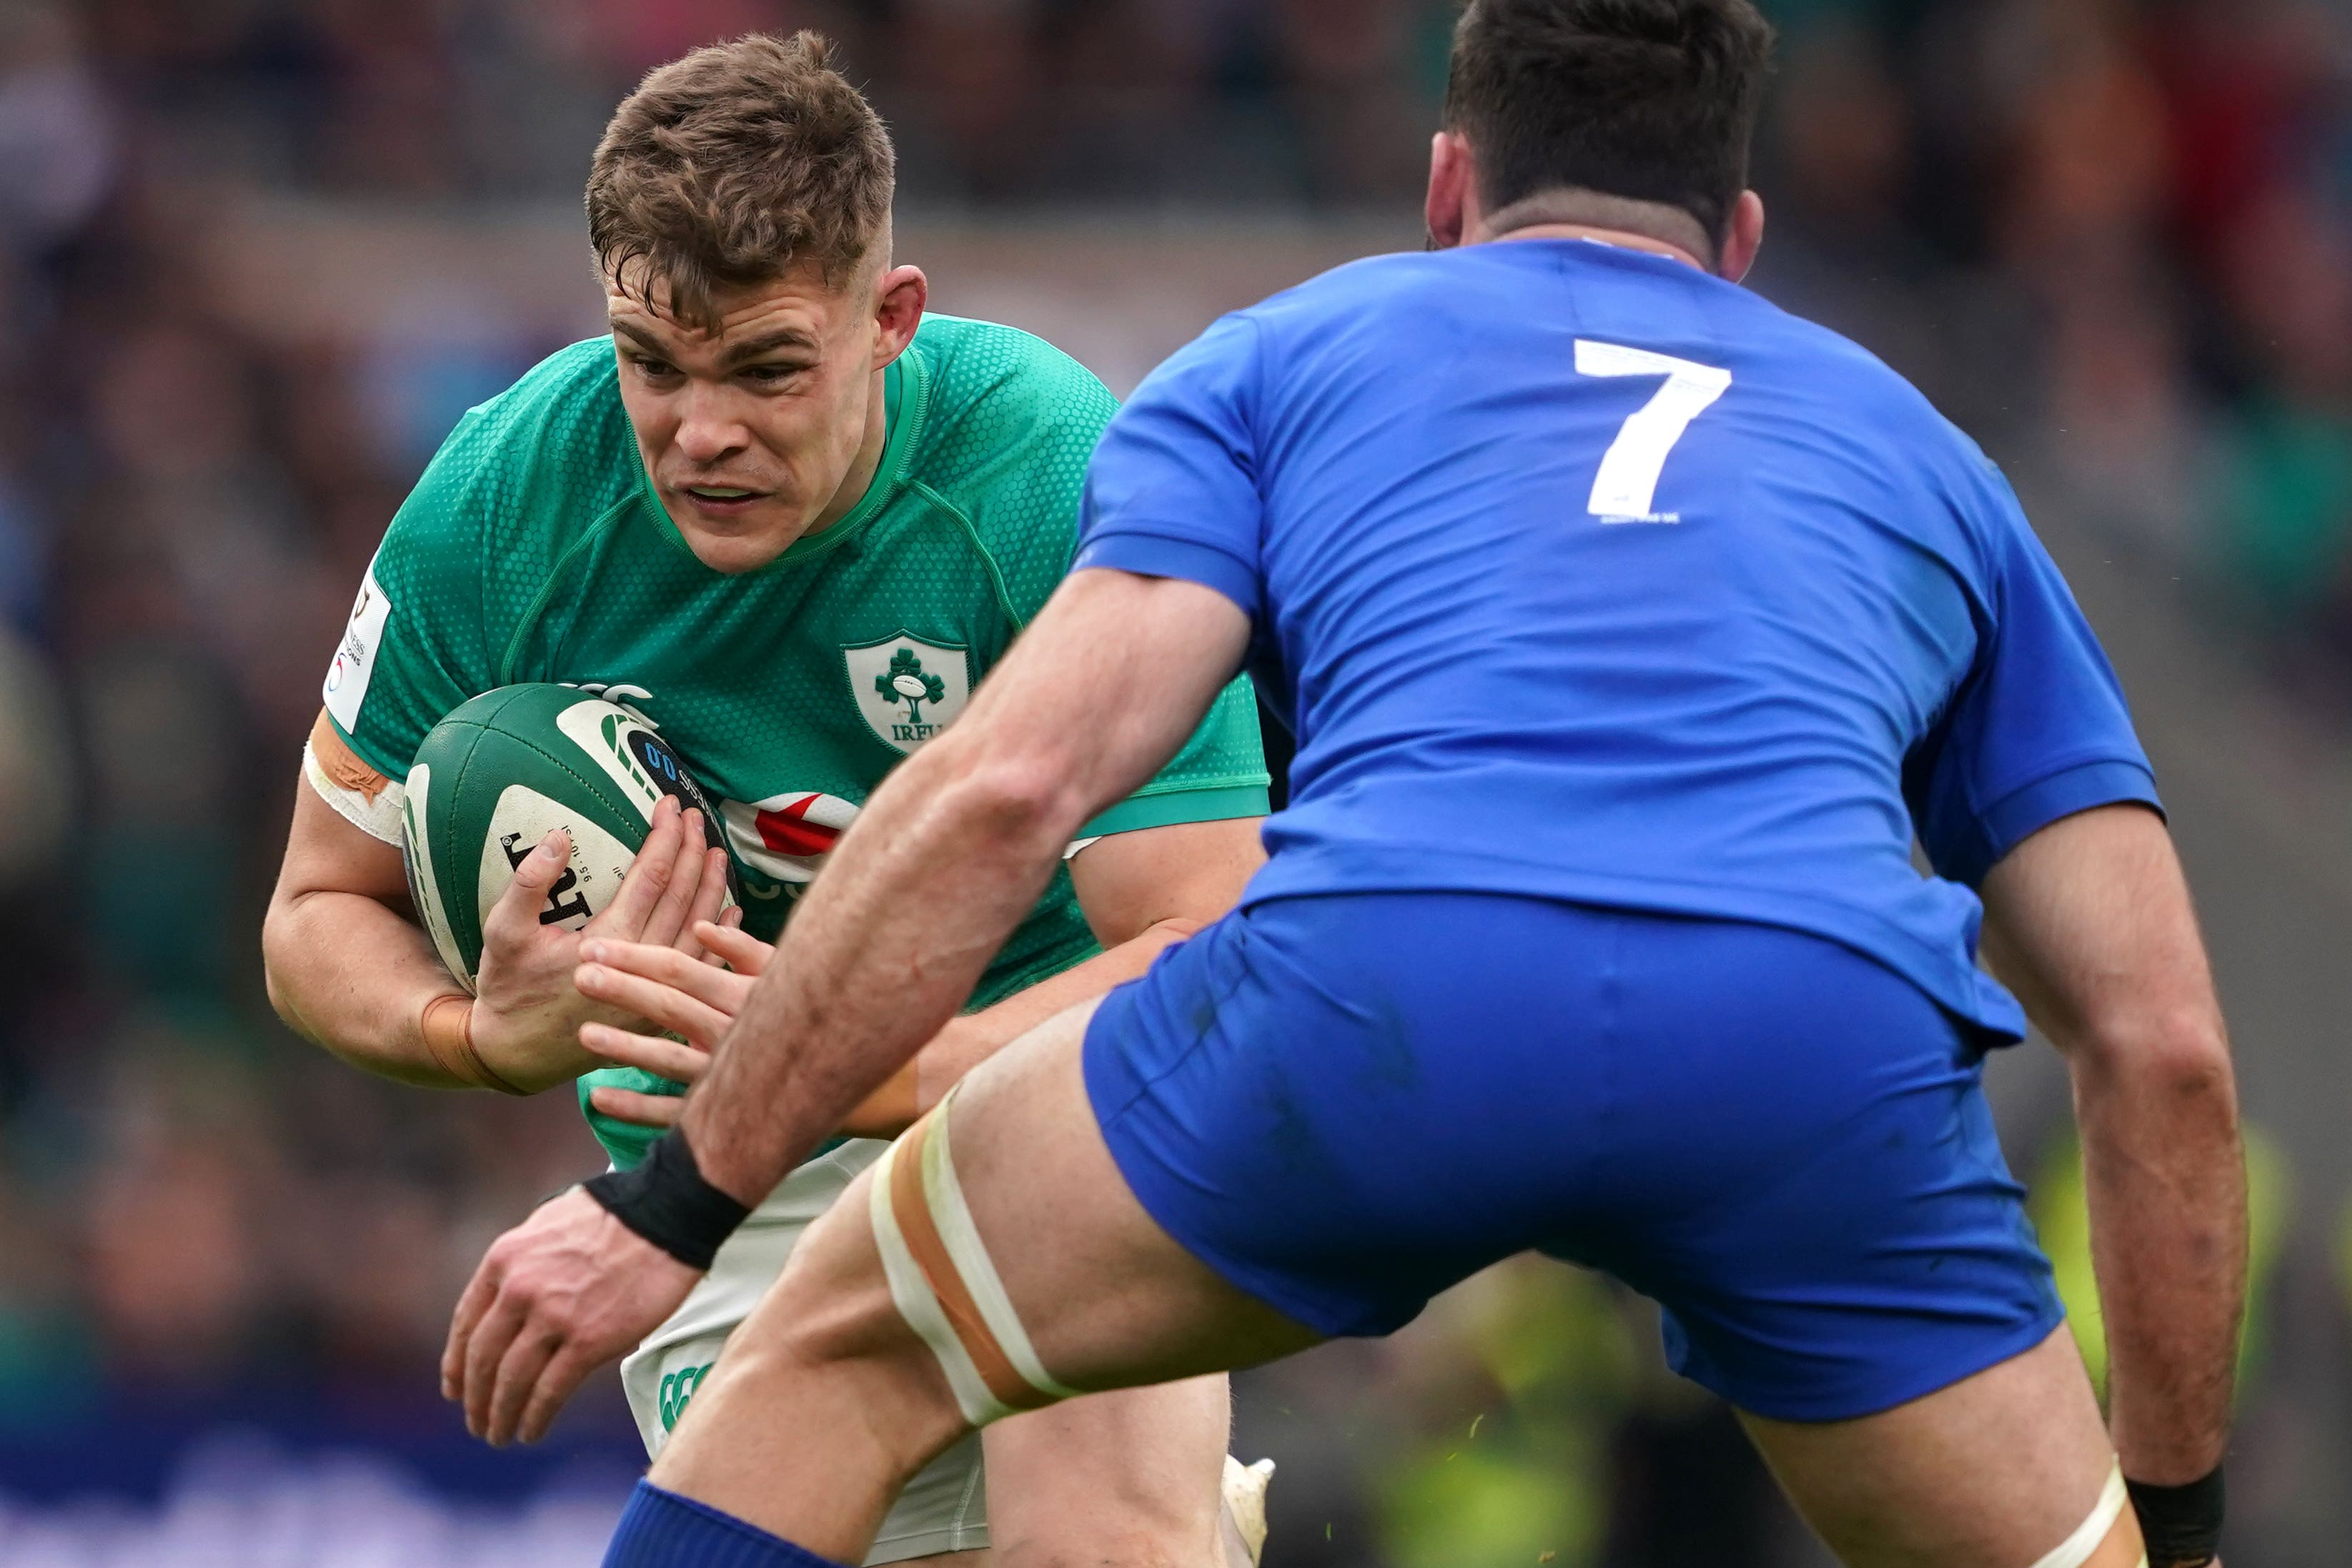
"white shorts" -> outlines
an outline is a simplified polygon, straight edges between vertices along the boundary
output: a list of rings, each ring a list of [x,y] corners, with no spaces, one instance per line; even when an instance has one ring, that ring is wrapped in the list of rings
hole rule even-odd
[[[888,1146],[884,1141],[853,1140],[797,1169],[718,1252],[710,1271],[674,1315],[622,1363],[622,1384],[649,1454],[656,1455],[733,1330],[749,1316],[778,1277],[799,1237]],[[981,1438],[969,1434],[914,1478],[886,1517],[866,1563],[883,1564],[951,1552],[982,1549],[989,1545]]]

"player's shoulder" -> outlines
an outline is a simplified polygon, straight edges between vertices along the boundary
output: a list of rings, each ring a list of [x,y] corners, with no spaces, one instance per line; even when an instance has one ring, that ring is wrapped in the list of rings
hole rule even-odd
[[[559,349],[527,372],[508,390],[468,411],[453,442],[472,444],[481,457],[511,462],[541,460],[562,465],[582,447],[602,457],[618,443],[629,441],[626,416],[620,400],[615,357],[610,338],[597,337]]]
[[[1817,422],[1832,422],[1871,468],[1890,476],[1912,475],[1948,495],[1959,493],[1980,500],[1990,489],[2006,494],[2006,482],[1989,456],[1916,385],[1871,351],[1832,329],[1741,290],[1750,300],[1762,339],[1751,352],[1756,373],[1773,395],[1797,397]]]
[[[636,486],[640,463],[620,397],[611,340],[598,337],[558,350],[525,374],[509,390],[467,411],[435,458],[403,519],[429,528],[436,524],[507,534],[574,521],[584,524]]]
[[[1075,490],[1118,402],[1089,370],[1041,337],[998,323],[946,316],[929,316],[914,342],[925,402],[922,428],[909,475],[971,517],[986,532],[986,519],[1013,504],[1024,510],[1032,498]]]
[[[1319,325],[1354,326],[1367,323],[1386,307],[1411,307],[1415,295],[1446,289],[1446,257],[1459,253],[1382,253],[1340,264],[1224,317],[1223,325],[1254,327],[1259,338],[1310,332]]]
[[[922,432],[908,477],[963,519],[976,544],[995,565],[1025,619],[1062,574],[1075,543],[1077,510],[1088,463],[1118,403],[1087,367],[1040,337],[1005,325],[950,316],[929,316],[914,342],[926,398]]]
[[[971,319],[930,313],[919,328],[914,344],[929,378],[930,444],[1013,439],[1040,423],[1101,426],[1117,408],[1116,400],[1091,371],[1047,341],[1018,328]]]

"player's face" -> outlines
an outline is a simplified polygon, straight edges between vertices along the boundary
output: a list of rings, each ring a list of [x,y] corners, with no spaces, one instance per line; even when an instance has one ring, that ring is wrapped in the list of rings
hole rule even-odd
[[[877,273],[869,267],[844,288],[828,288],[817,274],[799,271],[770,284],[717,294],[718,331],[692,329],[621,289],[607,287],[608,313],[615,341],[622,395],[647,472],[667,513],[697,556],[715,570],[736,574],[766,564],[800,538],[837,521],[856,505],[870,480],[886,433],[879,373],[904,350],[920,319],[925,291],[922,275],[911,267]]]

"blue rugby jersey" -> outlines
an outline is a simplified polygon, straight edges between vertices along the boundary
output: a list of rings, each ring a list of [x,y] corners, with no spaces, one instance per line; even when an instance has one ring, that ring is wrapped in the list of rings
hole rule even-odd
[[[1854,344],[1673,259],[1588,241],[1537,239],[1360,261],[1223,320],[1146,380],[1094,456],[1076,564],[1199,581],[1253,616],[1252,673],[1297,736],[1290,806],[1265,828],[1271,857],[1245,901],[1345,891],[1483,890],[1787,927],[1839,941],[1894,968],[1953,1011],[2006,1034],[2022,1032],[2018,1005],[1974,965],[1980,879],[2020,839],[2063,816],[2110,802],[2158,802],[2115,674],[1999,471],[1907,384]],[[1915,832],[1937,874],[1914,868]]]

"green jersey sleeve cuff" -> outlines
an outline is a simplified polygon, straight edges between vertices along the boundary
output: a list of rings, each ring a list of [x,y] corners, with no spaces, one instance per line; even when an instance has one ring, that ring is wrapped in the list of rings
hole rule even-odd
[[[1089,822],[1077,837],[1094,838],[1180,824],[1202,823],[1266,816],[1270,810],[1269,782],[1262,774],[1256,783],[1210,788],[1184,788],[1132,796]]]

